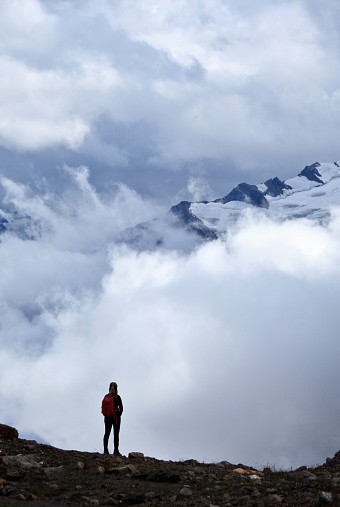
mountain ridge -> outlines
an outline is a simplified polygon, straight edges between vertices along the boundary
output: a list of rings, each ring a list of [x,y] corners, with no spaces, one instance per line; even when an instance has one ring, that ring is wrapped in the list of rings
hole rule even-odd
[[[313,220],[322,225],[327,225],[331,216],[331,207],[340,205],[340,162],[326,163],[316,162],[306,167],[296,176],[283,181],[276,176],[256,185],[243,182],[234,187],[228,194],[210,201],[206,200],[192,202],[184,200],[174,205],[164,214],[146,222],[142,222],[116,233],[111,239],[118,244],[125,244],[134,249],[141,251],[161,248],[171,250],[190,251],[203,242],[216,240],[223,237],[238,221],[247,212],[253,210],[277,222],[303,218]],[[0,208],[0,236],[9,233],[25,240],[35,240],[41,236],[44,229],[39,222],[39,218],[31,216],[23,210],[17,211],[12,205],[12,209]]]
[[[210,201],[201,201],[197,202],[183,201],[171,207],[170,212],[178,221],[178,225],[194,231],[205,239],[211,239],[225,233],[230,226],[236,223],[246,209],[258,209],[271,219],[282,221],[295,218],[302,218],[317,219],[322,225],[329,220],[331,207],[340,203],[340,169],[338,161],[332,164],[315,162],[314,164],[305,167],[296,177],[281,181],[277,176],[257,185],[250,184],[243,182],[232,189],[230,193],[223,197]],[[322,193],[314,193],[315,187],[323,187]]]

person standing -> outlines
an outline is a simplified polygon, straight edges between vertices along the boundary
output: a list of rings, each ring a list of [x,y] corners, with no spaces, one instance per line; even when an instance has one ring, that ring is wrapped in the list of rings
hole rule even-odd
[[[114,441],[114,455],[121,456],[119,449],[119,436],[121,420],[121,416],[123,412],[123,405],[121,397],[118,394],[118,387],[116,382],[111,382],[109,386],[109,393],[104,396],[102,403],[102,412],[104,416],[105,432],[103,440],[104,450],[104,454],[108,454],[108,442],[112,427],[113,427]]]

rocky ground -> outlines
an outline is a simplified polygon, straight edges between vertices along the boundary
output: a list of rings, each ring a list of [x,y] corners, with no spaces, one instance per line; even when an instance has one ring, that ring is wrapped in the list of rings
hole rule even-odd
[[[340,452],[331,459],[327,459],[324,465],[313,468],[302,467],[291,471],[275,471],[268,468],[258,471],[241,464],[236,465],[225,461],[218,463],[202,463],[192,460],[178,462],[157,460],[137,452],[121,457],[76,451],[67,451],[33,441],[18,438],[16,430],[0,424],[0,505],[18,506],[24,503],[36,507],[70,505],[88,506],[105,505],[185,506],[205,507],[224,506],[254,506],[261,507],[274,505],[299,506],[340,505]]]

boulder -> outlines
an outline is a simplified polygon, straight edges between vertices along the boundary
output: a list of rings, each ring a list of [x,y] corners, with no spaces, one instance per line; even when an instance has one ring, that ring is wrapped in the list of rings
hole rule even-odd
[[[18,439],[19,435],[18,431],[14,428],[10,426],[2,424],[0,424],[0,438],[9,439],[11,440]]]
[[[134,465],[128,464],[129,465],[118,467],[113,467],[106,469],[106,473],[129,473],[138,474],[138,470],[137,469]]]
[[[128,493],[121,501],[122,504],[125,505],[132,505],[143,504],[145,501],[145,495],[142,493],[136,493],[130,492],[132,493]]]
[[[6,466],[17,469],[19,468],[21,469],[25,469],[40,468],[41,466],[37,461],[35,455],[26,455],[18,454],[20,455],[12,456],[3,456],[2,458],[3,464],[4,462]]]
[[[325,464],[328,467],[338,467],[340,464],[340,451],[339,451],[337,452],[336,452],[333,458],[327,457]]]
[[[144,454],[141,452],[130,452],[128,456],[129,459],[144,459]]]
[[[146,478],[147,481],[162,482],[167,482],[174,483],[179,481],[180,477],[178,473],[173,471],[169,469],[162,469],[156,470],[150,473]]]

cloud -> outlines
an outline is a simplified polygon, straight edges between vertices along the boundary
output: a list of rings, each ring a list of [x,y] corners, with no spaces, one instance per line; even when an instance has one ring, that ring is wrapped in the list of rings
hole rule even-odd
[[[175,229],[165,214],[174,195],[190,200],[220,197],[246,177],[256,183],[277,175],[282,179],[293,176],[308,162],[338,159],[339,95],[338,4],[288,0],[279,2],[236,0],[211,2],[174,0],[101,2],[4,1],[0,6],[0,60],[3,77],[0,86],[1,195],[6,214],[15,208],[25,220],[34,241],[8,234],[1,236],[0,400],[4,422],[17,426],[22,435],[32,435],[61,447],[101,451],[103,430],[100,402],[110,380],[117,380],[126,407],[122,429],[122,451],[137,450],[162,458],[191,458],[289,466],[319,463],[338,450],[338,363],[339,212],[336,208],[326,229],[304,221],[277,224],[259,215],[248,215],[222,240],[199,246],[192,235]],[[140,234],[138,249],[131,248],[131,240]],[[159,205],[143,195],[157,195]],[[163,236],[157,252],[153,246]]]
[[[324,142],[323,135],[319,128],[313,133],[310,125],[318,122],[338,106],[332,89],[335,68],[334,63],[338,57],[336,50],[329,48],[316,18],[305,5],[295,2],[281,2],[274,6],[269,2],[259,2],[257,8],[251,8],[248,3],[241,8],[232,2],[227,5],[217,1],[208,7],[201,2],[166,2],[157,8],[153,2],[144,2],[138,14],[138,32],[134,15],[128,16],[129,1],[118,15],[107,7],[106,14],[113,24],[121,22],[141,40],[146,40],[150,45],[169,52],[175,60],[186,66],[196,60],[205,71],[204,79],[184,86],[175,78],[159,81],[155,90],[182,109],[173,118],[181,117],[181,137],[171,135],[179,128],[168,115],[168,121],[163,127],[166,131],[164,136],[163,155],[172,154],[172,158],[213,157],[223,157],[227,153],[244,166],[253,165],[262,151],[264,157],[260,164],[270,163],[273,155],[287,157],[286,151],[293,151],[297,156],[296,135],[301,136],[303,150],[310,152],[315,141],[320,149]],[[303,125],[304,129],[299,129],[298,125]],[[289,135],[294,131],[294,139]]]
[[[128,179],[132,187],[167,192],[170,180],[176,178],[170,189],[175,193],[182,189],[189,176],[200,177],[199,167],[203,165],[217,189],[235,179],[235,171],[243,171],[255,182],[270,178],[273,166],[281,178],[289,177],[309,161],[337,159],[339,115],[337,25],[338,7],[330,2],[321,12],[316,3],[285,1],[275,3],[263,0],[254,6],[248,2],[223,2],[216,0],[208,7],[202,2],[163,1],[161,6],[148,0],[137,3],[123,2],[54,2],[25,0],[21,9],[17,2],[4,2],[1,7],[2,31],[1,63],[4,76],[0,89],[1,101],[0,144],[9,150],[24,150],[29,158],[32,151],[53,149],[56,157],[64,158],[66,148],[85,164],[94,160],[105,178]],[[144,140],[143,146],[131,142],[125,132]]]
[[[2,119],[0,126],[0,134],[2,138],[2,144],[6,147],[26,149],[37,149],[57,144],[64,143],[73,149],[81,144],[90,129],[88,117],[91,112],[92,106],[87,106],[93,93],[105,94],[105,88],[115,88],[118,83],[116,73],[104,64],[100,65],[93,59],[81,59],[76,74],[70,77],[65,71],[33,69],[23,63],[4,57],[1,62],[5,77],[0,88],[0,93],[6,100],[1,107]]]
[[[174,198],[175,205],[180,201],[185,200],[192,202],[197,202],[205,200],[213,200],[214,194],[208,182],[201,176],[190,176],[188,180],[186,188],[181,190]],[[198,173],[199,169],[195,166],[192,171]]]
[[[284,467],[320,463],[338,450],[339,433],[337,422],[339,418],[338,325],[340,214],[335,208],[329,227],[323,228],[304,220],[277,224],[260,215],[245,215],[242,222],[223,240],[207,243],[187,253],[166,249],[138,252],[116,241],[117,233],[139,219],[156,212],[153,206],[125,188],[117,189],[113,200],[104,201],[89,183],[88,170],[80,168],[67,171],[73,182],[63,200],[52,195],[36,198],[27,187],[19,189],[6,180],[8,199],[28,210],[45,225],[37,241],[27,241],[6,235],[0,245],[1,284],[0,375],[0,399],[3,422],[15,425],[23,436],[30,435],[60,447],[101,451],[103,431],[100,403],[110,381],[116,380],[125,406],[121,434],[121,450],[125,453],[135,450],[164,459],[194,458],[207,461],[227,460],[261,466],[269,462]]]

